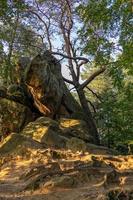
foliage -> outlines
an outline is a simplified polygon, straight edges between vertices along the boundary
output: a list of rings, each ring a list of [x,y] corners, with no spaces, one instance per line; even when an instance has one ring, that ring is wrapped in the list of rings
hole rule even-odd
[[[101,108],[99,113],[98,114],[99,119],[102,119],[104,123],[102,123],[101,131],[104,142],[108,144],[109,146],[113,145],[114,146],[118,143],[124,143],[129,140],[133,140],[133,101],[132,103],[133,95],[133,83],[129,83],[129,84],[119,91],[114,92],[113,90],[109,91],[106,92],[106,95],[104,95],[104,101],[100,106]]]
[[[1,4],[0,11],[0,22],[1,26],[0,33],[0,64],[1,62],[0,75],[3,80],[4,78],[4,84],[8,84],[12,82],[14,82],[15,63],[16,63],[18,57],[23,56],[27,56],[31,55],[31,56],[35,55],[35,53],[39,51],[40,46],[42,45],[41,40],[34,31],[29,26],[25,24],[24,18],[25,18],[24,10],[26,6],[23,1],[14,2],[16,1],[9,2],[11,1],[6,1],[0,0],[0,6]]]
[[[120,78],[123,78],[122,71],[123,68],[129,70],[129,73],[133,73],[133,55],[132,51],[133,41],[133,31],[132,24],[133,26],[132,13],[132,5],[131,1],[121,1],[117,0],[109,1],[108,0],[98,1],[90,0],[85,5],[81,4],[78,9],[78,11],[83,21],[83,27],[80,33],[81,38],[82,36],[82,41],[85,45],[84,47],[84,51],[91,56],[94,61],[96,66],[101,65],[106,65],[115,82],[119,84]]]
[[[93,115],[96,119],[97,125],[100,131],[103,143],[109,146],[117,146],[118,143],[124,143],[129,140],[133,140],[133,105],[132,101],[133,97],[133,84],[132,80],[133,68],[133,55],[132,51],[133,41],[133,31],[132,26],[133,22],[132,17],[132,5],[131,1],[123,1],[115,0],[109,1],[107,0],[99,1],[89,0],[84,5],[81,3],[77,10],[83,21],[83,26],[79,34],[82,39],[82,43],[84,43],[84,52],[89,55],[93,62],[93,66],[96,67],[104,65],[106,66],[106,73],[96,79],[90,84],[88,86],[94,93],[87,89],[86,91],[88,98],[94,106],[96,111]],[[92,66],[89,65],[84,68],[82,79],[83,77],[83,80],[87,73],[91,71]],[[94,109],[91,110],[94,112]],[[99,99],[96,97],[100,97]]]
[[[102,75],[98,77],[88,86],[91,90],[86,89],[86,93],[87,97],[91,102],[92,105],[94,106],[95,110],[92,108],[91,110],[95,119],[97,126],[99,130],[101,139],[103,144],[112,147],[116,148],[115,147],[120,144],[128,144],[130,140],[131,142],[133,139],[133,100],[132,102],[133,96],[133,81],[132,76],[125,72],[123,72],[124,76],[123,87],[119,88],[119,87],[114,86],[112,79],[106,74],[106,76]],[[86,72],[85,70],[82,77],[86,76]]]

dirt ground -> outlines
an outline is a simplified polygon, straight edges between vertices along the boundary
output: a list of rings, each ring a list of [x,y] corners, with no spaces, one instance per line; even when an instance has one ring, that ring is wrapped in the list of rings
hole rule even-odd
[[[83,153],[79,152],[73,153],[70,151],[50,149],[38,150],[29,150],[20,155],[7,155],[1,158],[0,171],[0,200],[94,200],[92,199],[101,200],[109,200],[118,199],[124,200],[129,199],[133,200],[133,156],[121,156],[99,155],[94,155],[87,153]]]

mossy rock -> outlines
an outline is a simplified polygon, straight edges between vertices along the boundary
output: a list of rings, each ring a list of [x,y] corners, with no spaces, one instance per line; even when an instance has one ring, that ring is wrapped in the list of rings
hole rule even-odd
[[[22,148],[23,149],[24,147],[26,152],[26,148],[30,148],[35,149],[42,148],[42,145],[35,141],[20,134],[16,133],[12,133],[12,134],[5,138],[3,142],[0,145],[0,155],[6,154],[10,153],[10,154],[14,152],[14,153],[21,152]]]
[[[72,137],[74,138],[69,139],[66,144],[66,147],[74,152],[80,151],[85,152],[87,150],[87,146],[85,142],[82,140],[78,138]]]
[[[39,142],[42,142],[42,139],[46,133],[50,130],[55,131],[57,133],[59,131],[58,124],[57,122],[49,118],[45,117],[41,117],[36,120],[37,121],[31,122],[23,129],[22,134],[30,137]]]
[[[36,120],[37,121],[31,122],[23,129],[22,134],[27,137],[31,138],[36,141],[46,145],[49,147],[65,148],[70,149],[74,151],[88,151],[93,152],[95,148],[97,149],[95,145],[93,146],[88,145],[88,144],[93,143],[93,138],[89,135],[88,128],[85,121],[81,120],[73,119],[61,118],[58,122],[47,117],[41,117]],[[102,149],[101,147],[101,152],[105,151],[106,153],[108,149]]]
[[[18,103],[5,99],[0,99],[0,116],[3,116],[1,117],[0,126],[0,132],[3,137],[4,137],[8,134],[12,133],[13,132],[20,132],[24,127],[24,126],[28,124],[29,122],[34,120],[34,117],[31,111],[26,107]]]
[[[40,143],[48,145],[50,147],[52,146],[60,148],[65,147],[65,144],[67,140],[68,139],[64,137],[60,134],[61,132],[61,131],[57,122],[49,118],[45,117],[40,117],[35,121],[30,123],[23,129],[22,134],[31,138],[36,141],[40,142]]]
[[[61,120],[60,118],[59,124],[61,129],[63,133],[66,137],[76,137],[80,139],[84,140],[88,142],[92,142],[93,144],[94,140],[93,142],[93,137],[90,135],[86,122],[82,120],[76,119],[68,119],[62,118]]]

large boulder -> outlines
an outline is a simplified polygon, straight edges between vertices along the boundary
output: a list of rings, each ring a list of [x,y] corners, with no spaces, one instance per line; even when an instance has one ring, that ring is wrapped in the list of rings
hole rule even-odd
[[[64,136],[69,137],[75,137],[83,140],[87,142],[92,142],[93,144],[93,141],[94,143],[93,138],[89,132],[86,122],[82,120],[76,119],[69,119],[63,118],[59,120],[60,129],[61,129]]]
[[[31,113],[30,109],[27,107],[15,102],[7,100],[8,99],[0,99],[0,133],[1,139],[5,137],[11,133],[12,132],[20,132],[23,128],[26,125],[31,121],[35,120],[34,119],[33,113]]]
[[[98,154],[100,153],[103,154],[108,154],[112,153],[109,149],[101,146],[97,146],[90,143],[89,142],[89,136],[87,136],[87,130],[84,123],[80,121],[72,119],[71,120],[65,119],[67,120],[63,119],[62,120],[58,122],[49,118],[45,117],[41,117],[32,122],[31,122],[19,133],[13,133],[4,139],[4,140],[0,145],[0,155],[2,154],[16,152],[16,153],[23,152],[23,149],[25,153],[30,149],[50,148],[71,150],[73,152],[86,152]]]
[[[67,138],[62,136],[61,131],[59,128],[59,124],[56,121],[46,117],[40,117],[35,121],[30,123],[23,129],[22,134],[31,138],[34,140],[49,146],[51,147],[51,146],[60,148],[65,147],[65,144],[67,140]]]
[[[41,113],[45,116],[52,118],[61,116],[68,117],[72,116],[75,112],[83,113],[82,109],[78,103],[71,94],[64,82],[61,72],[61,67],[60,62],[48,51],[46,51],[42,54],[40,54],[35,57],[31,62],[26,71],[25,76],[25,83],[31,96],[32,96],[34,103],[34,105],[39,111]],[[80,118],[81,114],[77,117]]]
[[[11,134],[4,139],[0,144],[0,156],[7,154],[9,154],[11,155],[13,153],[19,154],[17,153],[23,153],[23,151],[26,155],[26,150],[27,148],[34,149],[42,149],[43,147],[43,145],[42,144],[37,142],[38,141],[32,140],[32,139],[25,136],[21,134],[17,133],[13,133]]]
[[[36,120],[37,121],[31,122],[25,127],[21,133],[22,134],[33,139],[34,140],[46,145],[50,147],[66,148],[71,149],[70,146],[74,146],[70,143],[73,143],[73,139],[76,147],[76,150],[85,151],[86,149],[86,142],[93,142],[93,138],[89,135],[89,130],[88,132],[87,126],[85,122],[81,120],[67,119],[62,119],[58,121],[53,120],[47,117],[41,117]],[[82,143],[82,145],[78,144],[81,143]],[[75,141],[76,139],[76,143]]]
[[[32,95],[34,99],[34,103],[38,110],[46,116],[52,117],[56,113],[60,106],[63,94],[63,86],[62,84],[63,80],[61,74],[61,68],[60,64],[57,64],[57,60],[48,52],[50,51],[46,51],[43,55],[39,55],[34,58],[31,62],[30,66],[27,72],[25,80],[29,90]]]

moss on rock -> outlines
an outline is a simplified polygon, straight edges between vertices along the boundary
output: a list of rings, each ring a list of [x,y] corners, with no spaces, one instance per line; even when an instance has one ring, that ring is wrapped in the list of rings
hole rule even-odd
[[[68,119],[62,118],[61,120],[60,118],[59,124],[63,134],[67,137],[76,137],[80,139],[84,140],[88,142],[92,142],[93,144],[93,137],[90,135],[86,122],[82,120],[76,119]]]
[[[5,138],[1,144],[0,145],[0,155],[11,153],[16,152],[14,153],[21,152],[22,148],[23,149],[24,147],[26,152],[26,148],[31,148],[33,149],[42,148],[42,145],[33,140],[22,135],[17,133],[12,133],[12,134]]]
[[[22,134],[32,138],[32,139],[41,143],[43,143],[49,146],[53,146],[61,148],[66,146],[65,145],[67,138],[63,137],[60,133],[61,133],[61,130],[60,130],[57,122],[49,118],[45,117],[40,117],[42,118],[38,118],[35,122],[32,122],[27,125],[22,132]]]

